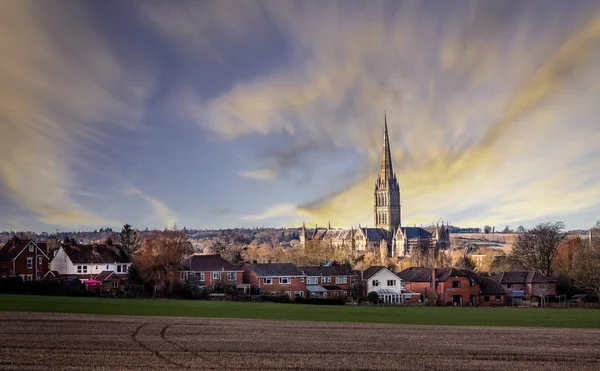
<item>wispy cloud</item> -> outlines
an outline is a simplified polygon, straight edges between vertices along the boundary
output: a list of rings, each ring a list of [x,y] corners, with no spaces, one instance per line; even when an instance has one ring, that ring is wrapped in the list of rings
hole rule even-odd
[[[124,191],[125,195],[137,196],[143,199],[149,203],[157,219],[167,227],[172,228],[177,222],[177,218],[174,214],[164,203],[157,199],[146,194],[136,187],[132,187]]]
[[[239,175],[244,178],[258,179],[261,180],[271,180],[275,179],[277,175],[274,171],[267,169],[262,169],[258,170],[251,170],[240,172]]]
[[[100,216],[97,210],[89,211],[70,196],[77,179],[72,167],[86,149],[85,142],[106,140],[99,129],[107,125],[118,125],[125,128],[133,128],[140,119],[147,86],[140,71],[128,71],[119,61],[103,39],[90,25],[80,3],[59,9],[42,3],[20,1],[3,4],[0,14],[0,43],[2,50],[2,64],[0,68],[0,136],[4,141],[0,149],[0,180],[3,194],[8,196],[23,209],[36,215],[44,223],[66,226],[114,225],[113,222]],[[133,79],[125,83],[123,76]]]
[[[251,221],[258,221],[272,219],[276,219],[292,217],[299,215],[299,212],[296,206],[292,204],[280,204],[268,208],[263,212],[259,214],[247,215],[242,217],[241,220],[246,222]]]

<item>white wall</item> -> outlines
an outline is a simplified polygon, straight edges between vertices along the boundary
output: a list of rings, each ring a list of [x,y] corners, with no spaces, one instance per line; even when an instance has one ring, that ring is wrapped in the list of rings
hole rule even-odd
[[[84,273],[78,273],[78,266],[87,266],[87,274],[96,275],[104,271],[113,271],[119,274],[124,274],[128,272],[121,270],[121,272],[117,272],[117,265],[125,265],[128,267],[132,264],[128,263],[123,263],[117,264],[113,263],[107,264],[80,264],[74,265],[69,258],[62,247],[61,247],[52,261],[50,265],[51,269],[57,271],[61,274],[75,275]]]
[[[391,290],[399,294],[404,290],[404,288],[400,278],[395,274],[388,269],[384,268],[370,278],[367,282],[367,293],[374,291],[376,292],[383,289],[387,290]],[[388,286],[387,283],[388,280],[396,280],[396,286]],[[379,286],[373,286],[373,281],[375,280],[379,281]]]

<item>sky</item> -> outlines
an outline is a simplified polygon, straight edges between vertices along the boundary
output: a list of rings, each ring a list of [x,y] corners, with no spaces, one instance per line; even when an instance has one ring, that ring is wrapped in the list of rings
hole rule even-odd
[[[373,226],[373,192],[380,162],[384,112],[388,120],[394,167],[401,187],[402,225],[425,225],[440,220],[464,227],[531,225],[545,221],[564,221],[568,229],[589,228],[600,216],[600,4],[595,1],[309,1],[85,1],[65,0],[60,2],[0,0],[0,230],[64,231],[116,227],[129,223],[141,229],[173,226],[202,229],[240,227],[288,227],[317,224],[340,227]]]

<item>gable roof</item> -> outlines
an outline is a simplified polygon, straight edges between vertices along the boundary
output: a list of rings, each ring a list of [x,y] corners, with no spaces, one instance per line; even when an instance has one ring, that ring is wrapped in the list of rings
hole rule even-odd
[[[304,274],[295,264],[289,263],[264,263],[262,264],[245,264],[244,266],[251,270],[259,276],[304,276]]]
[[[114,245],[110,246],[104,245],[77,245],[73,246],[69,245],[60,246],[65,252],[73,264],[100,264],[123,263],[129,263],[130,259],[120,245]]]
[[[503,272],[499,274],[492,276],[492,279],[502,284],[515,284],[538,283],[553,283],[558,282],[553,278],[544,276],[540,273],[532,271],[516,271],[512,272]]]
[[[100,281],[113,280],[118,280],[121,278],[113,271],[103,271],[95,277],[94,276],[94,280]]]
[[[299,267],[307,276],[349,276],[352,274],[346,267],[342,266],[324,266],[320,267]]]
[[[481,295],[507,295],[507,293],[503,286],[499,283],[490,278],[484,277],[479,277],[480,288],[481,290]]]
[[[10,260],[15,259],[31,242],[37,248],[39,249],[39,246],[36,242],[30,239],[18,239],[14,240],[10,239],[12,240],[7,241],[1,249],[0,247],[0,260]],[[43,255],[47,257],[44,250],[39,250]]]
[[[434,268],[416,267],[410,267],[396,274],[404,281],[409,282],[431,282],[432,270]],[[478,277],[473,272],[461,270],[454,268],[435,268],[436,282],[443,282],[451,277],[460,276],[474,278]]]
[[[194,271],[198,272],[213,271],[242,271],[243,269],[237,267],[233,264],[223,258],[218,254],[212,255],[194,255],[183,261],[183,266],[184,270]]]
[[[362,277],[364,279],[369,279],[383,269],[388,269],[384,266],[372,266],[368,268],[363,272]]]

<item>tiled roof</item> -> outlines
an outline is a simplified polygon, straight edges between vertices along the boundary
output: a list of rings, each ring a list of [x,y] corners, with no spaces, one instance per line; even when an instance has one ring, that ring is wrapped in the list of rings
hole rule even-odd
[[[362,276],[364,280],[365,279],[368,279],[373,276],[381,270],[385,268],[387,268],[383,266],[371,266],[364,271]],[[360,278],[360,273],[359,276]]]
[[[480,277],[479,280],[482,295],[506,295],[507,293],[503,286],[497,282],[490,278],[484,277]]]
[[[14,259],[30,242],[34,242],[30,239],[20,240],[14,240],[14,243],[12,239],[7,241],[4,245],[0,250],[0,260]]]
[[[405,235],[407,239],[416,238],[427,238],[431,237],[432,233],[425,229],[420,227],[402,227],[401,229],[403,234]]]
[[[346,290],[336,285],[322,285],[322,287],[329,291],[341,291]]]
[[[120,279],[118,275],[113,271],[103,271],[95,277],[93,278],[98,281],[112,280],[116,280]]]
[[[342,266],[332,266],[328,267],[299,267],[308,276],[348,276],[352,274],[346,267]]]
[[[537,283],[553,283],[557,281],[551,277],[547,277],[537,272],[531,271],[515,271],[513,272],[503,272],[492,277],[495,281],[504,284],[514,284]]]
[[[304,274],[295,264],[287,263],[267,263],[265,264],[246,264],[245,266],[252,271],[256,273],[259,277],[270,276],[303,276]]]
[[[379,228],[363,228],[363,232],[367,231],[366,232],[367,239],[370,241],[380,241],[384,239],[385,239],[386,230]]]
[[[129,258],[120,245],[114,245],[110,246],[104,245],[77,245],[73,246],[69,245],[63,245],[62,247],[73,264],[99,264],[122,263],[128,263],[130,262]]]
[[[194,255],[184,261],[183,264],[184,269],[198,272],[215,271],[242,271],[241,267],[237,267],[217,254],[213,255]]]
[[[396,274],[404,281],[409,282],[431,282],[432,268],[416,267],[410,267]],[[436,282],[445,282],[448,278],[456,276],[460,276],[473,277],[465,271],[459,270],[455,268],[436,268]]]

